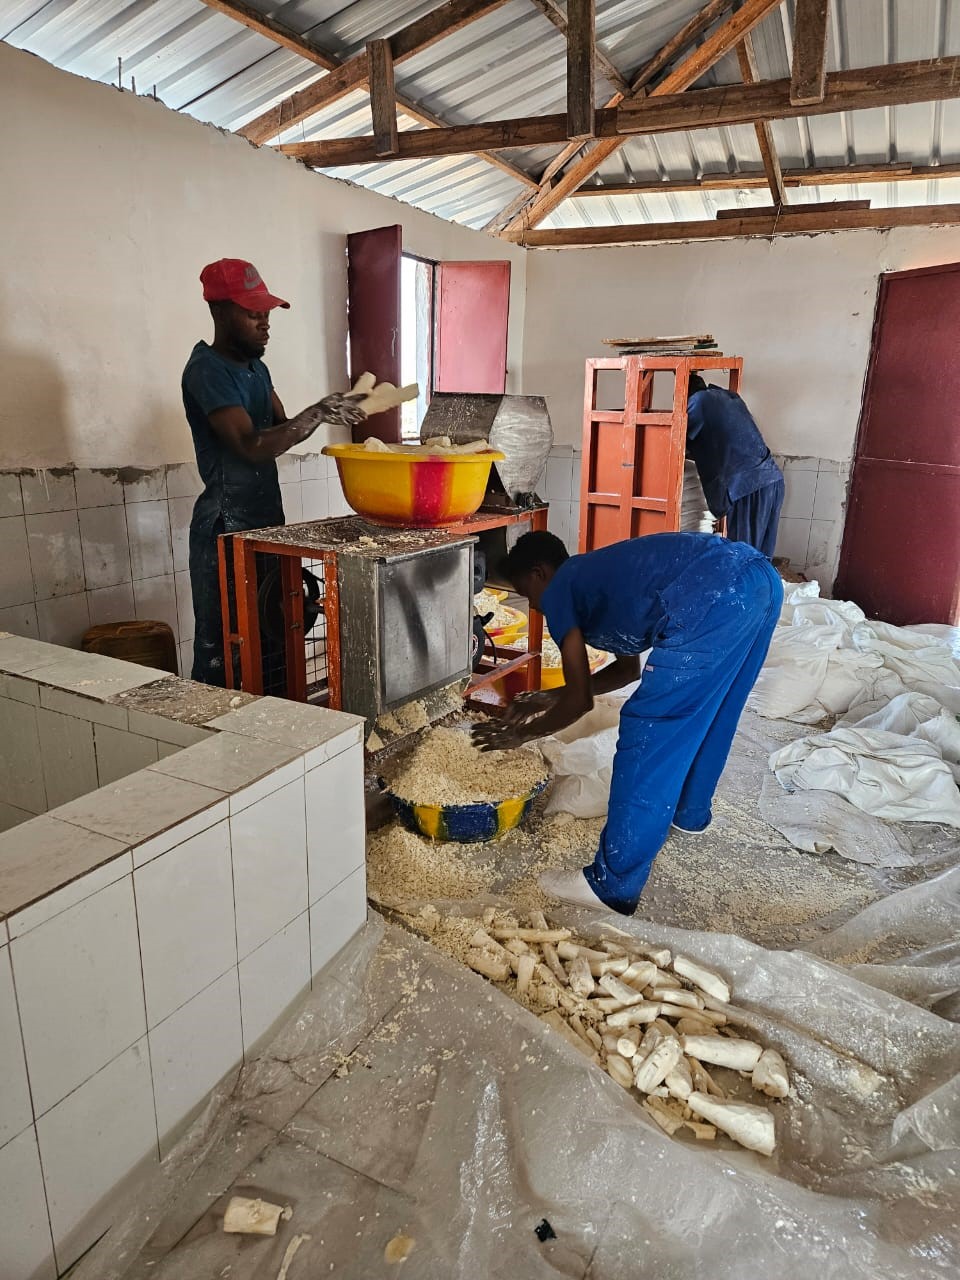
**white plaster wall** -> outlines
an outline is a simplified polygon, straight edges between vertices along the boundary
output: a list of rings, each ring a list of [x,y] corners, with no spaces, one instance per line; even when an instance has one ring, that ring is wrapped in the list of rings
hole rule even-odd
[[[401,222],[405,249],[435,259],[510,259],[512,266],[508,387],[519,391],[525,292],[525,251],[370,192],[311,173],[302,166],[142,98],[73,76],[0,43],[0,74],[4,105],[0,157],[0,334],[0,467],[155,465],[193,457],[180,399],[180,374],[193,343],[211,335],[210,315],[201,299],[198,275],[205,263],[226,255],[254,260],[272,290],[290,301],[293,309],[276,313],[267,360],[288,412],[294,412],[346,381],[346,233]]]
[[[773,453],[848,462],[852,455],[869,352],[879,273],[960,260],[960,227],[848,232],[807,237],[580,250],[531,251],[528,255],[524,359],[524,392],[546,395],[558,443],[580,446],[585,358],[610,352],[601,344],[604,337],[713,332],[724,352],[745,357],[743,392]]]

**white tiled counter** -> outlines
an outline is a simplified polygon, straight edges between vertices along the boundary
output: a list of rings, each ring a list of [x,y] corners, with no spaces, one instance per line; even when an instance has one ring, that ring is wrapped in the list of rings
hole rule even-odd
[[[197,686],[161,673],[24,639],[0,635],[0,735],[5,783],[2,799],[20,813],[0,841],[0,1197],[10,1215],[0,1239],[0,1276],[5,1280],[44,1280],[64,1271],[108,1228],[116,1195],[129,1178],[163,1158],[219,1082],[240,1066],[365,920],[362,720],[341,713]]]

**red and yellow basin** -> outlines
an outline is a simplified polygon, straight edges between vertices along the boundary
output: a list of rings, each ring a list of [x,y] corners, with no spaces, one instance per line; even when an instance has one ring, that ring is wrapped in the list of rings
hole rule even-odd
[[[493,462],[503,460],[505,455],[493,450],[479,454],[453,455],[373,452],[360,445],[329,445],[321,452],[335,458],[345,498],[356,513],[373,523],[391,526],[419,528],[438,527],[453,524],[475,513],[482,503]]]

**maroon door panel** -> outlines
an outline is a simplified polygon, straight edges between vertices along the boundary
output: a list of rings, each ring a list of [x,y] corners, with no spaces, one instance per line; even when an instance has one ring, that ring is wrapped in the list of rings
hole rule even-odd
[[[389,381],[399,386],[401,379],[400,324],[401,296],[401,227],[396,225],[348,235],[348,324],[351,382],[367,371],[374,374],[378,381]],[[354,431],[354,439],[359,442],[373,435],[387,441],[395,442],[401,440],[401,410],[397,408],[373,416]]]
[[[506,261],[450,262],[437,264],[437,279],[435,392],[497,393],[505,392],[510,275],[510,263]]]
[[[856,601],[871,616],[900,625],[923,622],[958,623],[960,615],[960,371],[955,353],[960,325],[960,263],[881,276],[872,346],[835,594]]]

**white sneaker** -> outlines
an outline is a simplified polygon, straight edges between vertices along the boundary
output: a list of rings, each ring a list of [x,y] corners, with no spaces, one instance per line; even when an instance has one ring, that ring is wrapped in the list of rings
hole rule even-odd
[[[546,871],[540,874],[538,881],[541,888],[548,896],[578,906],[584,906],[603,911],[610,911],[609,907],[598,897],[586,880],[582,869],[573,871]]]
[[[704,835],[710,826],[697,830],[683,828],[672,822],[671,822],[669,827],[673,830],[685,834],[693,835],[697,836]]]

